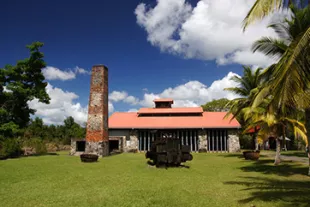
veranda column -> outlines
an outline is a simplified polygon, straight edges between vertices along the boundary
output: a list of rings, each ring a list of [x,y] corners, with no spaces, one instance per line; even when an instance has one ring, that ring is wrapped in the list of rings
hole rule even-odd
[[[109,148],[108,125],[108,68],[103,65],[96,65],[92,67],[90,93],[88,111],[88,115],[86,135],[86,147],[85,151],[88,153],[96,154],[100,156],[105,156],[109,155]]]

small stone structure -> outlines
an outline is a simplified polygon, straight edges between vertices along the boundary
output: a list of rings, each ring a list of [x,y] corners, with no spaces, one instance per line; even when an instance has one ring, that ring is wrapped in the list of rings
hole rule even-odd
[[[71,138],[71,146],[70,155],[76,155],[78,156],[84,153],[85,151],[86,140],[84,139],[75,138]],[[82,142],[83,144],[83,146],[79,146]]]

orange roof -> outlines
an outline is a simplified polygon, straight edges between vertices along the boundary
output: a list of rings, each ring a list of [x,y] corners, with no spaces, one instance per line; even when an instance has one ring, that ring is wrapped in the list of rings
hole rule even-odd
[[[155,99],[154,102],[173,102],[173,99],[171,99],[165,98],[167,99],[163,98],[161,99]]]
[[[180,107],[178,108],[142,108],[136,113],[141,114],[150,114],[167,113],[202,113],[203,111],[202,107]]]
[[[234,119],[230,122],[231,117],[224,119],[226,112],[203,112],[203,116],[170,116],[164,117],[166,116],[160,117],[139,117],[137,112],[116,112],[109,117],[109,129],[134,129],[132,128],[139,129],[163,129],[170,128],[168,129],[179,128],[239,128],[240,126],[237,120]]]

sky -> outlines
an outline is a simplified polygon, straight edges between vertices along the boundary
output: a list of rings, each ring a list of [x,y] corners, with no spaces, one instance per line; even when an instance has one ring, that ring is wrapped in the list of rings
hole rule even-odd
[[[222,89],[237,86],[230,78],[235,75],[242,75],[244,64],[254,69],[258,67],[265,67],[276,61],[258,53],[251,53],[251,43],[263,36],[277,37],[274,31],[266,26],[279,17],[274,15],[257,22],[249,27],[244,33],[242,29],[242,21],[253,4],[255,0],[194,0],[190,1],[180,0],[139,0],[121,1],[95,0],[91,1],[29,0],[2,0],[0,10],[0,67],[9,64],[15,64],[19,60],[30,56],[26,46],[35,41],[44,42],[42,50],[47,67],[42,70],[48,84],[47,90],[52,102],[48,105],[40,103],[36,100],[29,102],[30,107],[36,109],[36,116],[41,117],[46,124],[62,124],[66,117],[71,116],[80,124],[86,123],[87,119],[91,69],[93,65],[102,64],[108,67],[109,75],[109,113],[135,111],[143,107],[153,107],[153,99],[158,98],[171,98],[175,100],[173,107],[183,107],[198,106],[214,99],[224,98],[233,99],[236,95]]]

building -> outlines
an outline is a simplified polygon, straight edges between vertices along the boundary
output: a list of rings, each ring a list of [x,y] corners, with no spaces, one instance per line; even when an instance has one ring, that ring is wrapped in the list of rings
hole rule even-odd
[[[238,132],[239,124],[236,119],[231,120],[231,118],[223,119],[227,112],[203,112],[202,107],[193,107],[173,108],[173,99],[160,99],[154,100],[155,108],[142,108],[137,112],[117,112],[108,117],[108,68],[104,65],[93,65],[90,85],[90,89],[86,139],[71,139],[71,155],[78,155],[82,153],[95,153],[101,156],[109,155],[114,150],[125,152],[133,150],[143,152],[150,150],[151,142],[160,137],[172,137],[181,139],[182,144],[190,146],[192,152],[204,151],[209,152],[235,152],[240,150]]]
[[[181,139],[182,144],[190,145],[192,152],[204,151],[209,152],[235,152],[240,150],[238,131],[240,124],[234,119],[230,122],[230,118],[224,119],[226,112],[204,112],[202,107],[188,107],[176,108],[172,107],[173,103],[173,99],[156,99],[154,102],[155,108],[142,108],[136,112],[116,112],[111,115],[108,120],[109,130],[109,139],[110,151],[115,150],[120,150],[126,152],[133,150],[144,152],[150,149],[151,142],[158,137],[176,137]]]

